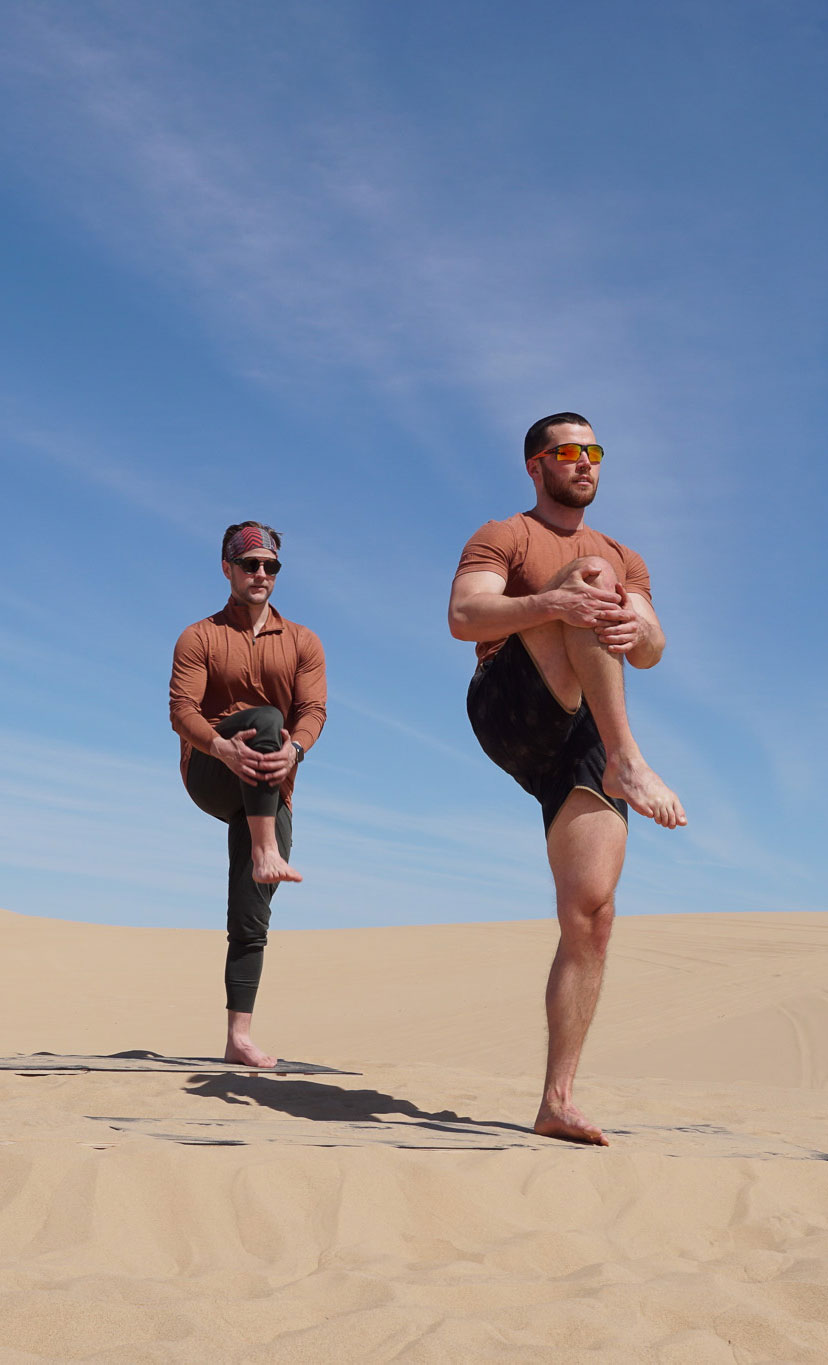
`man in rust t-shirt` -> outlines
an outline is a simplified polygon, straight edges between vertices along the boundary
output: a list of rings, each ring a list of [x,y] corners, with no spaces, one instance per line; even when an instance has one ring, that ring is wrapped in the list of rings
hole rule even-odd
[[[613,896],[624,860],[628,806],[669,829],[687,823],[680,801],[645,762],[629,729],[624,696],[623,659],[637,668],[651,668],[661,657],[665,641],[652,605],[649,576],[643,560],[634,551],[584,524],[584,511],[596,494],[603,451],[585,417],[567,411],[539,420],[525,438],[525,461],[537,495],[532,510],[480,528],[465,545],[453,584],[449,612],[452,635],[477,645],[478,666],[469,688],[468,707],[472,727],[484,751],[541,803],[562,935],[547,986],[549,1048],[546,1081],[534,1130],[548,1136],[606,1145],[605,1135],[574,1106],[572,1090],[579,1057],[597,1002],[614,911]]]
[[[271,900],[278,883],[302,881],[290,864],[292,796],[298,764],[318,737],[325,721],[325,661],[321,644],[314,632],[281,616],[269,603],[279,566],[279,533],[259,522],[248,521],[228,528],[222,542],[222,568],[232,592],[224,609],[186,629],[176,643],[170,689],[170,721],[181,739],[181,771],[188,793],[200,808],[229,825],[228,947],[225,974],[228,1017],[226,1060],[261,1067],[274,1066],[277,1059],[260,1051],[251,1041],[250,1026],[268,932]]]

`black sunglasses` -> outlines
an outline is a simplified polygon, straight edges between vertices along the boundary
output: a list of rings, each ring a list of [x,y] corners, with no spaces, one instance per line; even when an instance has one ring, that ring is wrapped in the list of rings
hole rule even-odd
[[[232,562],[242,568],[245,574],[255,575],[261,566],[267,575],[275,577],[281,569],[281,562],[273,558],[265,559],[250,557],[236,558]]]

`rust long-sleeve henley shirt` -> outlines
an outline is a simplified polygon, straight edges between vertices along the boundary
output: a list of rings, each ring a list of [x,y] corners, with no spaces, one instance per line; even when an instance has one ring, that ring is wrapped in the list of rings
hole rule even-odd
[[[271,605],[264,629],[254,636],[247,608],[231,598],[221,611],[184,629],[175,646],[170,691],[171,725],[181,738],[181,770],[184,781],[193,747],[209,754],[217,723],[237,711],[261,705],[275,706],[282,712],[288,732],[307,752],[321,733],[326,717],[325,657],[318,637],[308,628],[283,618]],[[290,806],[296,768],[279,788],[284,799]]]

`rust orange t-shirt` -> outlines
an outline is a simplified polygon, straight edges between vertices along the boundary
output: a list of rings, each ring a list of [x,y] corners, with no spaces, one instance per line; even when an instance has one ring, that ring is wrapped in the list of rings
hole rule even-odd
[[[181,771],[185,782],[192,748],[208,753],[219,721],[238,711],[262,705],[276,706],[282,713],[290,735],[308,751],[320,734],[326,718],[325,656],[318,637],[308,628],[283,618],[271,605],[265,627],[254,636],[247,608],[231,598],[221,611],[186,628],[175,646],[170,691],[171,725],[181,738]],[[284,800],[290,805],[296,768],[279,788]]]
[[[652,600],[649,575],[642,557],[624,545],[585,525],[574,531],[561,530],[544,521],[533,511],[515,515],[503,521],[489,521],[473,534],[463,549],[455,578],[470,572],[493,572],[506,580],[505,595],[512,597],[526,596],[541,591],[553,576],[574,559],[589,555],[598,555],[609,561],[626,589]],[[478,660],[482,662],[497,653],[508,637],[480,642],[476,646]]]

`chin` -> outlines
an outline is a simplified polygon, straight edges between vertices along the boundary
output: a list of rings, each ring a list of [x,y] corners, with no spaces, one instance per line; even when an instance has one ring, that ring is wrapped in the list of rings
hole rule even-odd
[[[590,505],[594,499],[597,490],[593,489],[588,492],[579,490],[562,493],[557,494],[555,500],[563,506],[579,509],[584,508]]]

